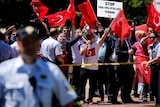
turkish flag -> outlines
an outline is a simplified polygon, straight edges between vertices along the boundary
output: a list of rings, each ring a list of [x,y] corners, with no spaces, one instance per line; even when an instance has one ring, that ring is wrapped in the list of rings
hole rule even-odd
[[[82,17],[80,25],[81,26],[83,27],[85,24],[82,24],[82,22],[86,23],[85,22],[92,28],[90,29],[95,29],[96,28],[95,23],[97,20],[97,18],[91,5],[90,1],[89,0],[85,2],[83,2],[83,3],[78,5],[78,8],[82,15]]]
[[[143,30],[146,34],[147,32],[147,24],[143,24],[135,27],[136,32],[140,30]]]
[[[85,22],[86,22],[84,17],[82,15],[80,22],[80,26],[84,27],[85,26]]]
[[[141,24],[143,25],[136,26],[135,29],[135,35],[137,39],[138,35],[139,30],[140,31],[144,31],[146,35],[147,31],[147,24]]]
[[[67,11],[66,15],[67,19],[68,19],[73,23],[71,24],[76,25],[75,18],[76,14],[76,10],[74,4],[74,0],[70,0],[70,3],[68,8]]]
[[[147,24],[141,24],[143,25],[136,26],[135,29],[135,33],[136,37],[139,35],[137,35],[139,31],[145,31],[143,32],[147,33],[147,26],[148,28]]]
[[[34,12],[37,16],[39,20],[43,21],[44,20],[44,16],[47,14],[48,10],[48,8],[41,3],[40,0],[32,0],[30,4],[30,5],[32,8]]]
[[[141,82],[146,84],[150,84],[150,82],[151,70],[146,68],[146,66],[145,61],[146,63],[149,59],[147,57],[139,56],[137,55],[135,58],[135,62],[143,62],[140,64],[135,64],[136,72],[135,76],[136,74],[136,82]]]
[[[64,10],[50,15],[48,15],[44,17],[48,18],[48,22],[50,27],[57,26],[63,26],[65,24],[66,20],[66,14],[67,10]]]
[[[110,25],[111,30],[115,33],[117,37],[121,38],[121,44],[123,44],[124,38],[130,36],[130,33],[131,29],[129,24],[128,23],[124,14],[124,10],[122,10],[124,9],[120,10],[117,16],[112,22]]]
[[[148,14],[147,22],[147,26],[148,25],[152,27],[155,32],[156,30],[156,32],[160,30],[160,13],[158,13],[158,12],[153,5],[153,4],[149,5],[146,5]]]

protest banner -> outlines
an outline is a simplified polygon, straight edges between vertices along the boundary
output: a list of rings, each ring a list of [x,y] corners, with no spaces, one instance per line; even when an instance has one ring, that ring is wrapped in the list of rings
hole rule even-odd
[[[152,2],[157,11],[160,13],[160,0],[152,0]]]
[[[118,13],[122,8],[123,10],[123,3],[122,2],[118,2],[105,0],[97,0],[97,17],[102,17],[111,18],[115,18]]]

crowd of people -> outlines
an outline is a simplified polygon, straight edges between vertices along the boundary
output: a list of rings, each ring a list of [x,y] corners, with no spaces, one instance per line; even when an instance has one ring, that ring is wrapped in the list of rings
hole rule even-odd
[[[129,103],[138,103],[131,98],[132,90],[134,90],[133,97],[139,97],[139,100],[148,101],[148,95],[151,101],[156,100],[156,105],[160,105],[160,70],[160,44],[158,39],[159,37],[158,32],[154,32],[152,28],[148,26],[148,32],[141,30],[137,32],[134,25],[134,22],[131,29],[132,33],[124,38],[123,44],[121,38],[117,37],[111,28],[104,28],[99,20],[95,24],[97,29],[92,29],[86,24],[84,28],[72,26],[72,28],[67,26],[57,27],[48,27],[46,23],[42,22],[45,32],[42,39],[39,29],[34,26],[27,26],[22,29],[16,29],[14,25],[13,25],[8,28],[1,28],[0,31],[0,83],[0,105],[3,107],[9,106],[20,107],[38,107],[51,106],[53,94],[55,95],[61,106],[69,107],[73,106],[74,100],[78,98],[76,92],[80,93],[79,100],[83,106],[84,103],[92,104],[95,96],[100,97],[100,101],[104,101],[104,96],[107,95],[108,99],[108,103],[116,104]],[[89,80],[89,91],[87,97],[85,92],[86,88],[87,80]],[[69,80],[69,66],[73,67],[72,72],[72,76]],[[113,65],[97,64],[100,63],[120,63],[120,65]],[[117,97],[120,92],[122,102],[117,100]],[[116,54],[116,60],[112,60],[112,55]],[[91,64],[96,63],[89,66],[86,64]],[[96,95],[97,89],[99,94]],[[70,64],[70,66],[64,64]],[[74,89],[70,86],[74,86]],[[133,63],[138,62],[140,63]]]

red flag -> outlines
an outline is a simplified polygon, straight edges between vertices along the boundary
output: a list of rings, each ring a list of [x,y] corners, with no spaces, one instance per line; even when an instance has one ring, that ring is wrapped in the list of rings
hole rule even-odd
[[[146,34],[147,32],[147,24],[143,24],[135,27],[136,32],[140,31],[138,30],[143,30]]]
[[[152,27],[155,32],[156,30],[156,32],[160,30],[160,13],[158,13],[158,12],[152,4],[150,5],[146,5],[147,7],[148,16],[147,21],[148,26],[151,26]]]
[[[131,32],[130,25],[128,23],[124,14],[124,10],[120,10],[117,16],[112,22],[110,25],[110,27],[115,34],[120,38],[121,38],[121,42],[123,45],[123,42],[124,38],[130,36],[130,30]]]
[[[138,32],[141,30],[145,32],[147,36],[147,28],[148,28],[147,24],[141,24],[143,25],[136,26],[135,29],[136,30],[135,33],[136,38],[138,36]],[[150,39],[148,39],[146,40],[147,46],[152,43]]]
[[[63,26],[68,18],[72,23],[74,26],[76,24],[75,21],[76,12],[74,4],[74,0],[70,0],[70,2],[69,6],[67,10],[62,10],[64,11],[59,12],[46,16],[47,19],[48,17],[48,22],[50,27],[57,26]]]
[[[30,4],[31,5],[34,12],[37,16],[39,19],[39,20],[43,21],[44,19],[44,17],[47,13],[48,12],[48,8],[41,3],[40,0],[32,0]]]
[[[147,33],[147,24],[141,24],[143,25],[136,26],[135,29],[135,33],[136,39],[138,36],[138,32],[141,31],[145,31],[143,32]]]
[[[97,18],[95,14],[91,5],[90,1],[88,0],[87,2],[83,2],[83,3],[78,5],[78,8],[82,15],[82,19],[81,20],[85,20],[86,23],[93,29],[95,29],[95,23],[97,20]],[[86,24],[82,24],[80,25],[84,25]],[[83,21],[80,22],[82,23]]]
[[[65,24],[66,20],[66,14],[67,10],[62,10],[64,11],[59,12],[49,15],[46,16],[47,19],[48,17],[48,22],[50,27],[57,26],[63,26]]]
[[[80,26],[84,27],[86,22],[84,17],[83,16],[81,17]]]
[[[146,68],[146,66],[145,62],[149,61],[148,60],[148,58],[147,57],[139,56],[137,55],[135,58],[135,62],[143,62],[140,64],[135,64],[136,70],[136,82],[142,82],[146,84],[150,84],[150,82],[151,70]]]
[[[74,0],[70,0],[70,2],[69,7],[68,7],[66,16],[72,23],[74,26],[76,24],[75,19],[76,14],[76,10],[74,4]]]

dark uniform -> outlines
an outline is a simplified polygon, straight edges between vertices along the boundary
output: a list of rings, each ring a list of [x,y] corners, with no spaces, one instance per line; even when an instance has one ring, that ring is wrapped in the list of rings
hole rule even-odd
[[[155,62],[155,63],[150,65],[151,71],[152,71],[151,76],[151,82],[150,84],[152,92],[153,90],[153,95],[155,95],[156,99],[156,105],[160,105],[160,62],[158,61]],[[160,42],[156,41],[152,46],[150,46],[149,52],[150,62],[153,62],[153,60],[157,58],[157,59],[160,58]]]

